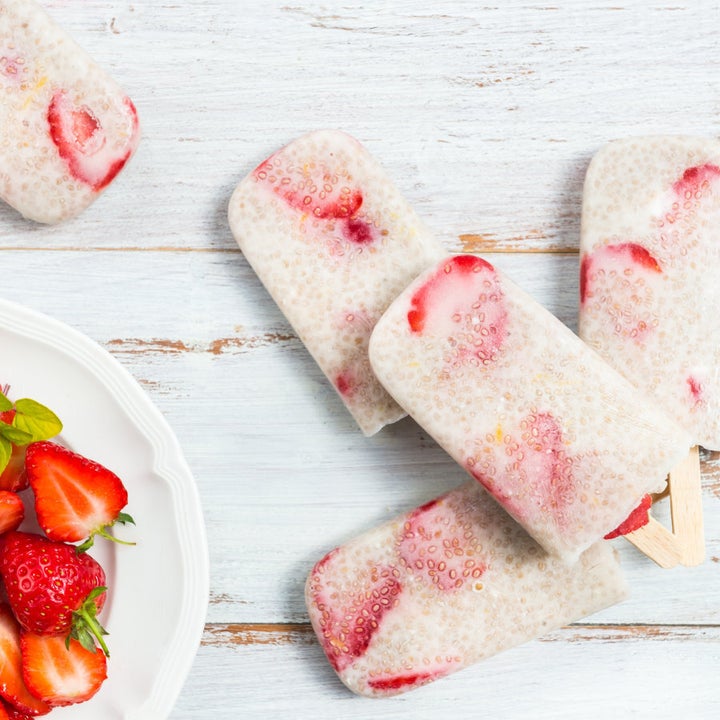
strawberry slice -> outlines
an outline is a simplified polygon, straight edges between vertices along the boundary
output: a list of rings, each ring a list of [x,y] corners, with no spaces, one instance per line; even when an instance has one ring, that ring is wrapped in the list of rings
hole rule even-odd
[[[488,567],[482,552],[482,544],[474,534],[472,519],[461,515],[440,498],[430,502],[414,511],[405,523],[398,545],[401,560],[409,571],[420,574],[427,583],[446,593],[453,593],[478,581]]]
[[[28,480],[35,495],[35,508],[39,524],[50,539],[63,542],[85,541],[77,548],[80,553],[93,545],[95,534],[113,541],[126,543],[109,534],[108,530],[116,521],[122,523],[133,522],[132,517],[120,511],[127,504],[128,496],[122,481],[111,471],[99,464],[52,442],[44,441],[28,445],[25,465]]]
[[[139,127],[136,110],[129,98],[124,98],[122,108],[118,109],[125,118],[125,137],[119,145],[108,136],[94,110],[86,105],[79,105],[75,103],[68,92],[60,90],[53,95],[48,109],[47,118],[50,136],[60,155],[74,178],[88,185],[98,193],[111,182],[124,166],[136,147],[139,137]]]
[[[645,494],[640,503],[622,523],[614,530],[603,537],[608,540],[631,533],[648,524],[650,518],[649,513],[652,503],[652,498],[649,494]]]
[[[6,532],[17,529],[22,522],[25,514],[24,507],[22,500],[15,492],[0,490],[0,536]]]
[[[460,255],[451,258],[416,291],[411,299],[407,319],[410,330],[413,334],[446,335],[449,347],[448,362],[454,366],[465,364],[490,364],[501,349],[506,339],[508,316],[502,289],[494,267],[480,257],[469,255]]]
[[[33,716],[19,710],[11,705],[9,705],[0,701],[0,720],[31,720]]]
[[[3,603],[0,607],[0,696],[20,712],[33,716],[47,714],[51,709],[49,705],[31,693],[24,682],[22,671],[21,634],[20,628],[9,606]]]
[[[365,653],[375,633],[378,629],[385,615],[397,606],[402,587],[398,579],[399,573],[393,566],[373,566],[366,577],[354,579],[355,584],[361,584],[360,588],[349,590],[337,586],[332,567],[337,560],[337,549],[328,554],[314,567],[308,582],[313,604],[319,613],[319,637],[329,661],[338,672],[343,671]]]
[[[21,636],[22,666],[22,673],[25,684],[32,693],[52,707],[64,706],[83,702],[94,696],[100,688],[107,676],[107,663],[105,655],[99,651],[89,651],[75,640],[70,640],[69,644],[59,635],[46,636],[23,632]]]
[[[17,492],[23,490],[28,487],[27,477],[25,471],[25,464],[26,446],[21,446],[13,445],[10,458],[7,465],[0,475],[0,490]]]

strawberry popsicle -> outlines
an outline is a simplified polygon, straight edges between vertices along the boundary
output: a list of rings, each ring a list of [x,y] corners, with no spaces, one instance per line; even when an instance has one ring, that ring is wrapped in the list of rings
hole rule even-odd
[[[581,303],[579,329],[581,337],[690,432],[697,444],[720,451],[720,282],[720,141],[686,137],[644,137],[611,142],[594,157],[587,172],[583,200],[581,240]]]
[[[588,168],[584,187],[581,238],[579,333],[584,340],[689,432],[696,444],[715,450],[720,450],[720,327],[718,274],[720,270],[720,141],[680,136],[630,138],[610,143],[596,155]],[[649,540],[679,551],[682,564],[698,565],[704,560],[701,479],[697,446],[668,480],[673,534],[657,523],[627,536],[641,550]]]
[[[299,138],[269,157],[239,183],[229,204],[230,227],[244,255],[367,436],[405,415],[373,376],[367,356],[367,344],[373,326],[388,305],[410,280],[444,254],[441,245],[433,238],[375,160],[354,138],[337,131],[317,131]]]
[[[446,258],[415,280],[395,301],[377,324],[370,341],[369,357],[378,378],[398,402],[444,449],[493,495],[545,550],[571,563],[592,544],[619,526],[647,493],[664,489],[668,472],[687,454],[692,439],[558,320],[483,259],[476,256],[462,255]]]
[[[330,552],[313,568],[306,585],[306,601],[312,625],[329,661],[341,679],[354,693],[377,697],[395,695],[439,679],[476,662],[617,603],[627,596],[627,588],[613,549],[604,540],[590,547],[572,567],[545,553],[473,480],[462,486]]]
[[[134,105],[113,80],[32,0],[4,0],[0,5],[0,89],[4,98],[0,108],[0,197],[26,217],[44,223],[55,223],[74,217],[86,208],[110,183],[133,154],[139,141],[139,125]]]

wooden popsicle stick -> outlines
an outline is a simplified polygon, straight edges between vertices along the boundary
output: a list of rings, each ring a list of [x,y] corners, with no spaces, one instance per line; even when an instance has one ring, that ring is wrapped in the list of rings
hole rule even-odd
[[[686,566],[696,566],[703,563],[705,556],[705,550],[699,453],[699,447],[695,446],[688,455],[669,475],[668,482],[670,493],[670,504],[673,534],[679,541],[682,552],[682,564]]]
[[[648,523],[639,529],[625,535],[626,539],[661,567],[667,569],[677,566],[682,560],[683,554],[676,537],[655,518],[650,516]]]
[[[691,449],[686,458],[677,465],[668,476],[668,492],[671,512],[672,532],[650,515],[649,523],[624,537],[663,568],[670,568],[680,564],[687,566],[695,566],[702,563],[705,555],[700,471],[699,462],[699,450],[696,446]]]

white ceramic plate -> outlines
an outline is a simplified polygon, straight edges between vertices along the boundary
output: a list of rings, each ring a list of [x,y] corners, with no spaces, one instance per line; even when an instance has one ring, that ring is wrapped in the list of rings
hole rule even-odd
[[[127,511],[135,518],[136,526],[118,527],[117,536],[137,541],[136,547],[119,546],[99,539],[91,553],[103,566],[108,577],[109,597],[101,618],[109,634],[109,677],[97,695],[86,703],[51,711],[50,718],[84,720],[161,720],[169,715],[193,661],[203,629],[208,599],[208,555],[203,517],[195,484],[172,430],[130,374],[100,346],[64,324],[0,298],[0,385],[9,384],[11,398],[31,397],[56,411],[64,425],[62,440],[73,449],[109,467],[122,478],[129,492]]]

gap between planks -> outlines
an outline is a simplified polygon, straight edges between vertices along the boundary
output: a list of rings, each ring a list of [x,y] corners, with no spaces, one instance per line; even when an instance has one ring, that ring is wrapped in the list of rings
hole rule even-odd
[[[655,624],[571,624],[537,639],[541,642],[602,642],[665,641],[685,641],[689,639],[704,640],[704,635],[709,634],[708,641],[717,642],[720,625],[712,624],[685,624],[681,625]],[[315,636],[310,623],[209,623],[205,627],[201,645],[209,647],[306,645],[316,643]]]

